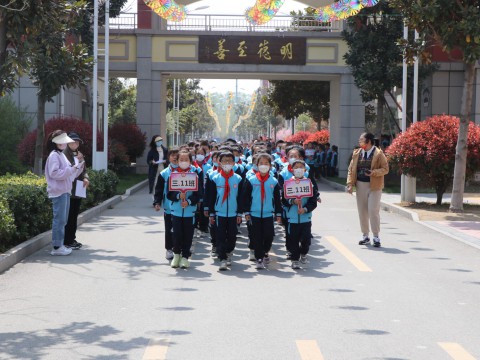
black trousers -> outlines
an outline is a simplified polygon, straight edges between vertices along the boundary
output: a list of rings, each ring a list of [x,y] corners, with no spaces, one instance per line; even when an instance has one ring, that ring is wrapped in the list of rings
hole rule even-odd
[[[173,248],[173,232],[172,215],[170,214],[164,213],[165,234],[165,249],[168,250],[172,250]]]
[[[306,223],[302,223],[298,224],[293,223],[289,223],[288,229],[289,235],[288,240],[291,244],[287,244],[287,248],[289,248],[291,253],[291,260],[298,261],[301,255],[305,255],[308,253],[311,243],[311,222]]]
[[[255,257],[257,260],[262,259],[267,256],[272,246],[273,241],[274,237],[274,226],[273,217],[264,218],[252,217],[252,228],[253,242],[255,253]]]
[[[76,239],[77,223],[77,219],[79,214],[81,203],[82,198],[78,198],[70,197],[70,204],[68,218],[67,223],[65,227],[65,232],[64,243],[65,245],[72,244]]]
[[[149,180],[149,193],[153,193],[156,177],[158,166],[149,165],[148,182]]]
[[[285,242],[286,250],[291,253],[291,251],[289,248],[290,241],[289,240],[290,236],[289,231],[289,222],[287,216],[286,218],[286,214],[285,209],[282,213],[282,223],[284,227],[285,231],[285,238],[286,236]]]
[[[227,253],[231,253],[235,249],[236,241],[237,229],[237,225],[236,221],[237,217],[222,217],[216,216],[216,245],[218,257],[221,261],[227,259]]]
[[[216,234],[217,230],[216,223],[212,224],[208,224],[211,238],[211,242],[212,246],[216,247]]]
[[[248,243],[248,247],[250,250],[254,250],[255,249],[254,244],[252,228],[252,222],[247,222],[246,224],[248,236],[249,241]]]
[[[193,217],[179,217],[171,215],[173,228],[173,250],[175,254],[181,254],[182,257],[189,258],[191,255],[190,249],[192,244],[194,232],[194,221]]]
[[[203,232],[207,232],[208,230],[208,228],[209,218],[204,215],[203,207],[203,203],[200,203],[199,205],[198,216],[198,228]]]

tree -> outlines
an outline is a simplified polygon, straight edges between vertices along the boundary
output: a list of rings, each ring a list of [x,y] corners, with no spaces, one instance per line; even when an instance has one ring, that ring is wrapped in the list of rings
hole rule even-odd
[[[94,60],[89,56],[87,46],[68,34],[77,24],[81,3],[70,4],[66,1],[59,1],[56,5],[56,15],[44,23],[42,29],[38,33],[32,46],[32,51],[28,59],[28,65],[33,84],[38,87],[37,136],[35,151],[34,174],[42,175],[42,163],[44,139],[45,105],[46,101],[53,101],[53,97],[59,93],[61,87],[73,87],[86,83],[86,79],[90,75]]]
[[[266,104],[270,106],[273,110],[275,115],[281,115],[287,119],[292,119],[302,114],[306,113],[310,115],[317,124],[317,129],[321,130],[321,121],[329,118],[330,86],[329,82],[315,81],[304,81],[276,80],[271,82],[272,85],[269,89],[266,99]]]
[[[448,187],[452,182],[455,163],[455,149],[458,137],[460,118],[446,115],[438,115],[414,124],[408,128],[406,132],[398,136],[386,150],[391,167],[404,174],[418,178],[427,185],[434,187],[437,195],[437,205],[441,205],[443,195]],[[470,122],[467,143],[469,154],[466,170],[467,176],[472,176],[475,170],[480,169],[480,127]]]
[[[296,121],[295,128],[296,131],[305,131],[314,132],[317,128],[315,122],[311,117],[306,114],[302,114],[300,115],[299,115]]]
[[[416,54],[428,59],[429,55],[427,48],[433,45],[438,45],[448,52],[456,48],[463,52],[463,60],[465,67],[465,76],[458,138],[455,153],[455,163],[451,205],[450,210],[456,212],[463,211],[463,197],[466,175],[468,149],[467,144],[469,125],[471,115],[476,61],[480,59],[480,29],[478,22],[480,15],[480,11],[477,0],[390,0],[391,5],[397,7],[405,17],[408,26],[416,29],[422,38],[413,44],[402,43],[406,50],[406,56],[411,62]]]
[[[137,90],[136,85],[125,85],[121,80],[114,78],[109,80],[109,125],[120,123],[123,124],[135,124],[137,119],[136,104]]]
[[[392,92],[393,87],[402,87],[402,50],[397,43],[398,39],[402,37],[403,27],[403,20],[398,11],[388,5],[385,0],[373,7],[364,8],[356,15],[347,19],[348,29],[343,31],[342,35],[348,46],[348,50],[344,57],[346,63],[351,69],[355,84],[360,90],[361,97],[364,102],[377,101],[377,118],[374,133],[376,138],[380,139],[383,127],[385,105],[388,106],[385,94],[389,95],[400,110],[402,109]],[[420,66],[420,81],[433,72],[436,67],[430,66]],[[411,77],[414,71],[409,71]]]

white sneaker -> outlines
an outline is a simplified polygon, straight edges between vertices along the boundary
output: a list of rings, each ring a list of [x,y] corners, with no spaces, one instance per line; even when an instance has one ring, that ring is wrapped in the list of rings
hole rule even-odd
[[[255,255],[255,251],[254,250],[250,250],[249,253],[249,261],[256,261]]]
[[[223,271],[228,269],[227,265],[227,261],[226,260],[222,260],[220,263],[220,265],[219,270]]]
[[[291,264],[292,269],[299,269],[301,268],[299,262],[300,261],[292,261],[292,266]]]
[[[261,269],[265,269],[265,267],[262,259],[258,260],[256,262],[256,269],[261,270]]]
[[[226,262],[227,266],[231,266],[232,262],[232,258],[233,254],[231,253],[227,253],[227,258]]]
[[[70,255],[72,251],[72,249],[71,248],[67,248],[63,245],[57,249],[52,249],[51,253],[50,254],[54,256],[63,256]]]
[[[266,255],[263,260],[264,264],[266,265],[270,264],[271,260],[271,258],[267,255]]]
[[[172,250],[167,250],[166,253],[166,259],[168,260],[172,260],[174,256],[174,254]]]
[[[301,263],[303,264],[307,264],[308,262],[307,255],[301,255],[300,260]]]

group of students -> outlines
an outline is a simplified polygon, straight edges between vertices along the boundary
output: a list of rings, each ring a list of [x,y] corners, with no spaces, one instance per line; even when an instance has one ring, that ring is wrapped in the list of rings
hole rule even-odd
[[[288,258],[293,269],[300,269],[302,264],[306,264],[312,236],[311,229],[312,212],[321,201],[315,181],[307,181],[310,190],[307,196],[292,198],[283,192],[285,181],[308,179],[310,167],[305,161],[306,156],[304,148],[300,145],[283,143],[273,149],[270,142],[257,142],[249,149],[245,149],[230,138],[222,144],[206,141],[191,143],[168,151],[169,165],[160,173],[156,182],[153,205],[158,212],[163,206],[164,213],[166,258],[171,261],[171,268],[188,268],[195,226],[202,231],[211,233],[211,256],[219,259],[219,270],[227,270],[232,264],[232,256],[235,249],[239,227],[244,217],[247,225],[249,242],[249,260],[254,261],[256,269],[264,269],[270,262],[269,254],[275,236],[274,221],[285,226],[285,242]],[[198,185],[195,190],[180,191],[171,185],[171,178],[179,176],[174,173],[195,173],[198,178]]]

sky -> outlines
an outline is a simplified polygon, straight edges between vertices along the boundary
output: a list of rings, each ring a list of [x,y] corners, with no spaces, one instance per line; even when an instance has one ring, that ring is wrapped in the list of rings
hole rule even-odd
[[[202,0],[188,6],[187,8],[190,14],[222,14],[239,15],[245,13],[246,8],[254,5],[255,0]],[[228,91],[235,92],[236,84],[236,79],[201,79],[200,86],[206,93],[207,91],[224,93]],[[251,93],[260,87],[260,80],[246,80],[238,79],[238,92]],[[293,10],[303,10],[306,6],[299,2],[291,0],[285,0],[284,4],[277,14],[282,15],[288,15]],[[135,13],[137,10],[137,0],[128,0],[122,11]]]

